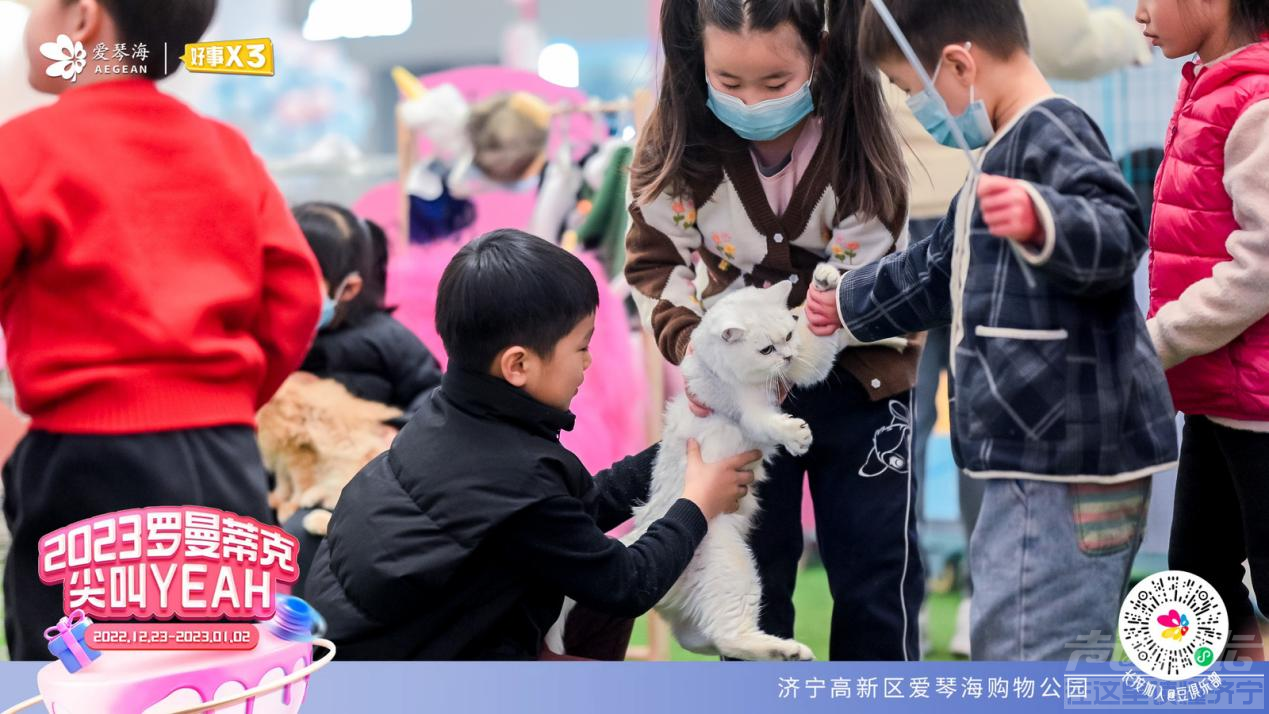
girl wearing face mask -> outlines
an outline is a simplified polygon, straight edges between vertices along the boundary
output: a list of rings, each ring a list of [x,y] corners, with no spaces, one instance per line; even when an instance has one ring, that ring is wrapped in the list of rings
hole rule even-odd
[[[1232,648],[1240,658],[1264,659],[1263,637],[1244,580],[1247,568],[1261,613],[1269,612],[1269,485],[1264,468],[1269,452],[1269,233],[1269,9],[1266,0],[1138,0],[1137,16],[1146,36],[1169,58],[1191,57],[1184,68],[1155,191],[1150,230],[1150,336],[1166,370],[1175,407],[1185,414],[1169,550],[1169,567],[1201,575],[1219,592],[1228,610]]]
[[[312,202],[294,207],[294,215],[318,261],[322,278],[322,304],[317,335],[299,370],[338,381],[356,397],[396,406],[406,413],[392,424],[401,427],[441,379],[441,366],[419,339],[392,316],[392,309],[384,306],[388,242],[382,229],[373,222],[363,220],[344,207],[330,203]],[[309,567],[322,539],[309,533],[302,523],[312,509],[299,509],[282,525],[300,544],[298,559],[300,578],[292,585],[294,594],[302,595]]]
[[[632,169],[633,207],[626,274],[641,314],[667,360],[679,364],[703,312],[731,289],[792,281],[791,308],[804,302],[814,266],[828,260],[844,271],[876,260],[906,245],[906,174],[877,76],[856,63],[856,35],[862,0],[665,0],[661,20],[665,67],[658,104],[640,141]],[[819,546],[835,600],[830,649],[831,659],[900,660],[917,658],[917,616],[924,590],[915,529],[915,484],[909,471],[911,394],[920,346],[911,340],[905,349],[853,345],[842,351],[836,371],[821,386],[792,392],[783,408],[808,422],[816,438],[809,453],[797,459],[782,453],[771,465],[761,491],[762,513],[750,541],[763,582],[762,629],[780,637],[793,637],[793,592],[803,545],[801,514],[803,474],[809,474]]]
[[[323,301],[317,336],[300,369],[341,382],[354,396],[395,406],[411,414],[430,390],[440,382],[441,371],[435,358],[415,335],[393,317],[391,309],[383,306],[388,243],[380,226],[361,219],[342,206],[314,202],[295,207],[294,215],[318,260],[322,276]]]

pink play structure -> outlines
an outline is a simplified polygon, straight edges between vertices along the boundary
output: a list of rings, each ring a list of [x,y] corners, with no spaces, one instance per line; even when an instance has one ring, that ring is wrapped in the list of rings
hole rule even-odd
[[[577,417],[576,428],[561,438],[592,472],[609,467],[613,462],[646,447],[645,422],[646,382],[640,356],[633,345],[622,300],[609,288],[599,261],[584,253],[579,256],[587,265],[600,286],[600,302],[591,349],[595,361],[572,407]],[[448,361],[434,324],[436,290],[444,268],[463,243],[495,228],[526,228],[532,215],[536,197],[535,192],[492,191],[471,197],[476,209],[476,222],[453,239],[399,249],[390,259],[387,292],[388,304],[397,306],[396,317],[416,333],[444,366]],[[470,103],[499,92],[528,91],[553,105],[561,102],[581,104],[587,99],[581,92],[552,84],[531,73],[506,68],[481,66],[448,70],[420,78],[426,88],[452,83]],[[394,246],[402,246],[401,198],[399,185],[395,181],[370,190],[353,208],[355,212],[384,226]],[[593,143],[596,129],[591,116],[580,112],[557,117],[548,156],[559,146],[566,126],[576,158]],[[431,151],[423,137],[419,137],[421,156]]]

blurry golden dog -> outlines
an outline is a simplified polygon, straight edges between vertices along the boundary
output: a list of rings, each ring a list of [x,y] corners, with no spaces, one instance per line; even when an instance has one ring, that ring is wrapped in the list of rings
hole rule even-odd
[[[307,532],[325,536],[330,518],[329,509],[334,508],[344,487],[363,466],[388,448],[397,430],[383,422],[403,415],[400,409],[355,397],[341,383],[299,371],[288,378],[270,401],[258,413],[258,441],[265,466],[275,475],[276,485],[269,498],[269,503],[277,512],[279,521],[284,522],[299,509],[321,507],[305,517],[303,524]]]

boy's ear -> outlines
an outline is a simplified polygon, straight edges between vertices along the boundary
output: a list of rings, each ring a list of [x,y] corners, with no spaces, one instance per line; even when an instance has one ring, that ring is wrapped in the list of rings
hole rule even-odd
[[[513,386],[523,388],[527,383],[532,366],[531,362],[534,356],[525,348],[517,345],[506,348],[496,357],[494,367],[495,373]]]
[[[977,69],[976,62],[970,47],[966,47],[969,43],[962,44],[950,44],[944,47],[942,53],[943,69],[952,73],[962,85],[967,87],[975,84]]]

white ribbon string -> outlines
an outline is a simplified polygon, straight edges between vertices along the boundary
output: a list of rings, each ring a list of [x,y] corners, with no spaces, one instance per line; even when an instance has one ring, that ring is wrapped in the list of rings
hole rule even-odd
[[[954,138],[966,156],[975,177],[980,174],[979,165],[968,142],[944,101],[937,91],[931,78],[898,24],[882,0],[871,0],[872,4],[907,60],[917,73],[923,85],[938,102],[939,109],[947,115]]]
[[[909,63],[913,67],[925,88],[937,99],[939,108],[948,118],[948,123],[954,138],[966,156],[970,166],[972,179],[977,180],[981,175],[981,169],[968,142],[944,101],[935,88],[933,82],[895,19],[882,0],[869,0],[875,9]],[[1018,252],[1018,247],[1010,240],[1010,249],[1021,271],[1028,288],[1035,289],[1036,283],[1029,267]]]

